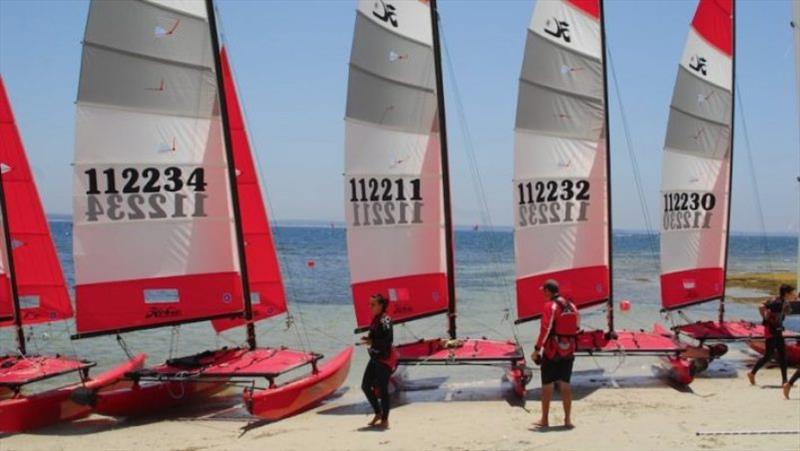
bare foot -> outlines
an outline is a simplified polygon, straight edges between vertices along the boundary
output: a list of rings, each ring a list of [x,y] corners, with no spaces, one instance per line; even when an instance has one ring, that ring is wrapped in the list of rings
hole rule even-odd
[[[376,414],[373,418],[368,424],[369,427],[375,426],[380,420],[380,416]]]
[[[541,419],[534,422],[533,425],[536,428],[545,428],[549,427],[549,423],[548,420],[544,419]]]
[[[571,421],[567,420],[566,420],[564,424],[564,427],[568,429],[572,429],[576,427],[575,426]]]
[[[748,372],[747,375],[747,377],[751,385],[755,385],[755,376],[752,372]]]
[[[389,429],[389,423],[388,419],[384,420],[380,420],[377,424],[377,428],[385,430]]]
[[[792,385],[787,382],[788,383],[784,383],[782,387],[785,399],[789,400],[790,398],[789,396]]]

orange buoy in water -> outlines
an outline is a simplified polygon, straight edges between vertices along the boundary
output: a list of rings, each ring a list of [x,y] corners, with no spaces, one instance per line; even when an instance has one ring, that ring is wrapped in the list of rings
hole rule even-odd
[[[307,266],[310,268],[314,268],[315,266],[315,261],[313,260],[308,260],[307,262]]]
[[[630,310],[631,308],[631,302],[628,300],[621,300],[619,306],[621,311],[626,312]]]

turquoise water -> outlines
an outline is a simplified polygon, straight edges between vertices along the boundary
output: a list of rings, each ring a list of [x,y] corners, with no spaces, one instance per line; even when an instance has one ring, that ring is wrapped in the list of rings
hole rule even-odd
[[[287,317],[270,319],[257,325],[260,345],[282,345],[318,351],[330,355],[356,341],[350,296],[346,251],[345,232],[342,228],[318,227],[276,227],[274,232],[292,310],[293,323],[287,330]],[[528,352],[539,323],[533,322],[514,327],[513,240],[511,231],[487,231],[457,230],[456,243],[459,335],[473,337],[510,338],[516,333]],[[634,305],[630,313],[616,312],[617,328],[649,329],[654,322],[662,319],[659,302],[657,241],[644,233],[619,233],[614,236],[614,286],[616,299],[630,299]],[[235,329],[217,337],[206,322],[174,328],[157,329],[126,334],[125,341],[131,352],[147,352],[153,364],[168,357],[188,354],[215,347],[243,343],[243,332]],[[73,329],[72,321],[26,329],[31,351],[63,353],[96,360],[102,369],[123,360],[125,355],[113,336],[72,341],[68,338]],[[734,236],[731,240],[731,271],[794,270],[796,258],[796,239],[792,237],[774,237]],[[443,336],[446,329],[446,317],[439,316],[396,327],[397,341],[423,337]],[[69,285],[75,283],[71,257],[71,223],[53,221],[51,228]],[[729,302],[727,308],[729,317],[755,320],[758,316],[753,306]],[[714,302],[686,310],[692,319],[715,318],[718,303]],[[605,315],[600,307],[583,313],[584,327],[603,327]],[[9,329],[0,333],[0,351],[12,351],[15,343]],[[350,379],[352,386],[359,379],[364,352],[358,352]],[[478,370],[470,369],[456,372],[455,380],[468,379]],[[795,317],[789,326],[800,331],[800,322]],[[376,250],[376,259],[392,257]]]

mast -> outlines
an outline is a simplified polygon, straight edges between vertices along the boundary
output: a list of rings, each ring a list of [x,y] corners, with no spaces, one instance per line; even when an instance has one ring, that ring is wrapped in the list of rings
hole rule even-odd
[[[240,267],[245,310],[244,315],[246,323],[247,346],[252,350],[256,348],[255,326],[252,322],[253,313],[246,259],[244,237],[238,191],[236,183],[236,174],[231,133],[230,134],[227,102],[225,92],[220,52],[219,37],[218,33],[213,0],[206,0],[207,9],[218,90],[222,127],[224,138],[232,205],[234,216],[238,257]]]
[[[443,190],[445,239],[448,299],[448,334],[451,339],[456,339],[456,301],[455,278],[454,246],[449,171],[446,118],[444,92],[443,72],[441,61],[441,50],[439,34],[439,19],[436,0],[430,0],[430,8],[436,82],[438,119],[439,125]]]
[[[728,178],[727,185],[728,203],[726,215],[725,250],[723,261],[723,269],[722,292],[719,305],[718,316],[718,323],[724,323],[726,286],[728,263],[730,235],[730,226],[732,203],[732,191],[733,159],[736,99],[736,0],[732,0],[731,5],[731,38],[732,42],[731,53],[731,68],[732,72],[731,85],[731,114],[729,159]]]
[[[2,223],[4,239],[4,243],[7,258],[8,270],[8,274],[10,281],[11,292],[13,308],[13,321],[16,332],[16,338],[19,352],[24,355],[26,354],[26,347],[22,321],[21,309],[18,294],[14,264],[12,242],[7,212],[5,190],[4,192],[2,170],[0,170],[0,214],[2,214]]]
[[[800,118],[800,29],[797,27],[800,27],[800,10],[800,0],[793,0],[793,17],[791,23],[793,33],[795,50],[795,66],[796,88],[797,112],[799,120]],[[800,286],[800,225],[798,225],[798,243],[797,266],[796,286]],[[796,181],[800,182],[800,176],[798,176]]]
[[[606,151],[606,195],[607,215],[608,265],[609,279],[607,307],[607,322],[608,332],[614,332],[613,272],[613,241],[612,212],[611,163],[609,113],[606,40],[605,27],[605,23],[604,0],[599,0],[600,10],[601,50],[602,56],[603,78],[604,122],[604,127]]]

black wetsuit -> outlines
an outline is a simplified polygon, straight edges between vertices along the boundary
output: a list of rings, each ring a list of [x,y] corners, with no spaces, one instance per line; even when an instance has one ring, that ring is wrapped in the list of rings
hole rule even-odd
[[[389,385],[392,368],[381,360],[388,358],[391,354],[393,339],[393,331],[391,318],[386,313],[374,318],[370,326],[368,337],[372,342],[368,350],[370,357],[362,379],[362,389],[376,415],[380,415],[383,420],[388,420],[390,408]]]
[[[784,328],[783,321],[788,310],[788,303],[778,298],[764,303],[767,313],[764,323],[766,334],[766,347],[764,355],[757,361],[752,370],[752,374],[755,374],[772,358],[773,354],[777,352],[783,384],[787,382],[787,364],[785,343],[783,335]]]
[[[796,369],[794,373],[789,380],[789,384],[792,385],[797,382],[800,378],[800,369]]]

